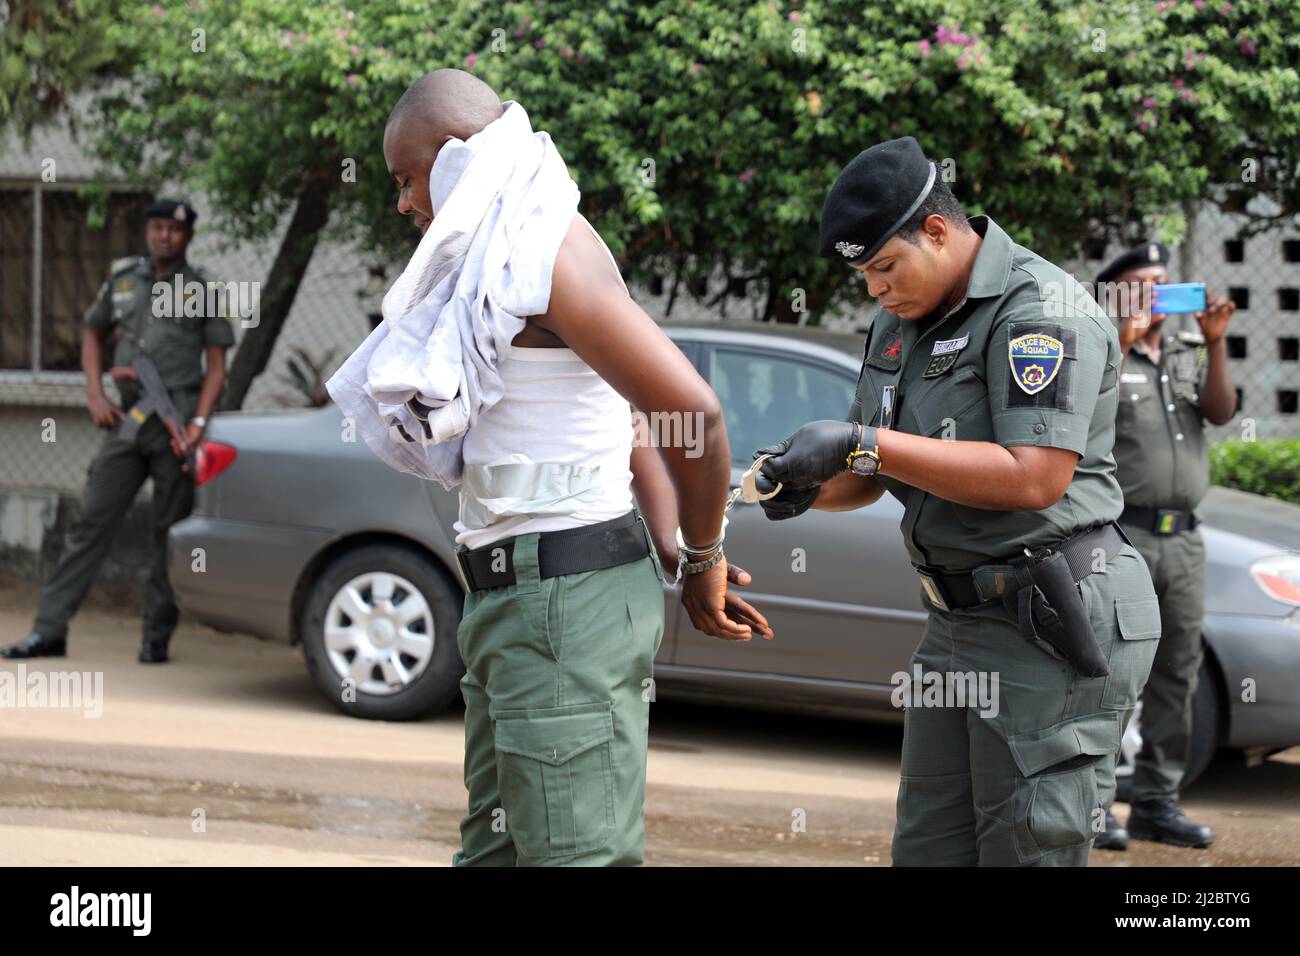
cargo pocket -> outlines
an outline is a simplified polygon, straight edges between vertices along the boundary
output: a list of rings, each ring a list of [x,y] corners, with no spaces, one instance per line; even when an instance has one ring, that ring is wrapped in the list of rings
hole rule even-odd
[[[1153,595],[1134,598],[1115,598],[1115,609],[1119,639],[1113,642],[1109,656],[1110,673],[1101,700],[1101,707],[1125,710],[1134,707],[1148,678],[1161,632],[1160,610],[1157,599]]]
[[[615,829],[612,702],[607,701],[552,708],[496,711],[494,728],[500,791],[507,829],[519,851],[527,857],[550,858],[582,854],[605,846]]]
[[[1085,844],[1095,837],[1093,821],[1100,808],[1095,765],[1099,759],[1112,759],[1120,745],[1120,718],[1116,713],[1097,713],[1064,721],[1048,728],[1008,737],[1008,745],[1022,777],[1016,784],[1014,829],[1016,850],[1021,862],[1035,862],[1047,851]]]

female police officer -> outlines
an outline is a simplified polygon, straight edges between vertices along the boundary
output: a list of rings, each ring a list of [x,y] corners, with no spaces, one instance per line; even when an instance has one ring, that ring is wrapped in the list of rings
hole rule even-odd
[[[886,489],[905,505],[902,535],[920,578],[929,618],[910,669],[952,684],[952,675],[980,675],[998,690],[993,709],[913,703],[907,707],[893,855],[895,865],[1084,865],[1114,791],[1114,755],[1157,650],[1160,617],[1146,565],[1114,524],[1123,507],[1112,458],[1120,351],[1116,331],[1104,312],[1068,274],[1018,244],[986,215],[968,219],[911,136],[872,146],[843,169],[828,197],[821,218],[821,252],[859,270],[881,307],[866,338],[865,357],[849,421],[814,421],[767,450],[761,475],[784,488],[762,505],[771,520],[793,517],[807,509],[848,510],[874,503]]]

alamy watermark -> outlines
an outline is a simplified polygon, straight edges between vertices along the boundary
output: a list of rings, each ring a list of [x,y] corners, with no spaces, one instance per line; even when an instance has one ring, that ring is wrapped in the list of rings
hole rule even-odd
[[[81,709],[86,719],[99,719],[103,713],[103,672],[53,671],[28,671],[25,664],[18,664],[16,671],[0,670],[0,709]]]

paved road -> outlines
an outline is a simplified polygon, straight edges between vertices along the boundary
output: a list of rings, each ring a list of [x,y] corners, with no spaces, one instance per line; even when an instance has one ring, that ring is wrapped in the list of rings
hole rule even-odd
[[[137,664],[138,622],[103,608],[86,610],[74,623],[69,659],[41,669],[103,672],[103,715],[89,719],[76,709],[0,709],[0,865],[447,864],[454,849],[465,794],[461,780],[462,714],[457,710],[414,724],[385,724],[342,717],[313,690],[298,650],[185,624],[173,640],[174,662],[153,668]],[[695,707],[662,700],[653,706],[647,806],[646,862],[651,865],[888,865],[898,777],[899,727]],[[1247,772],[1233,757],[1221,758],[1185,798],[1188,814],[1217,828],[1221,840],[1207,852],[1138,844],[1125,854],[1094,852],[1091,865],[1296,865],[1300,855],[1300,747]],[[0,590],[0,641],[22,636],[30,619],[30,597]],[[804,832],[793,832],[796,817],[806,821]]]

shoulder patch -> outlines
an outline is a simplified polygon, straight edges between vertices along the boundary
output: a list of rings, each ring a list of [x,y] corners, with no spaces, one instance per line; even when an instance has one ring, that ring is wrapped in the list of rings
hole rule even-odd
[[[1072,328],[1045,322],[1010,322],[1008,326],[1008,359],[1010,367],[1006,399],[1008,407],[1039,407],[1072,410],[1072,363],[1077,357],[1077,331]]]

